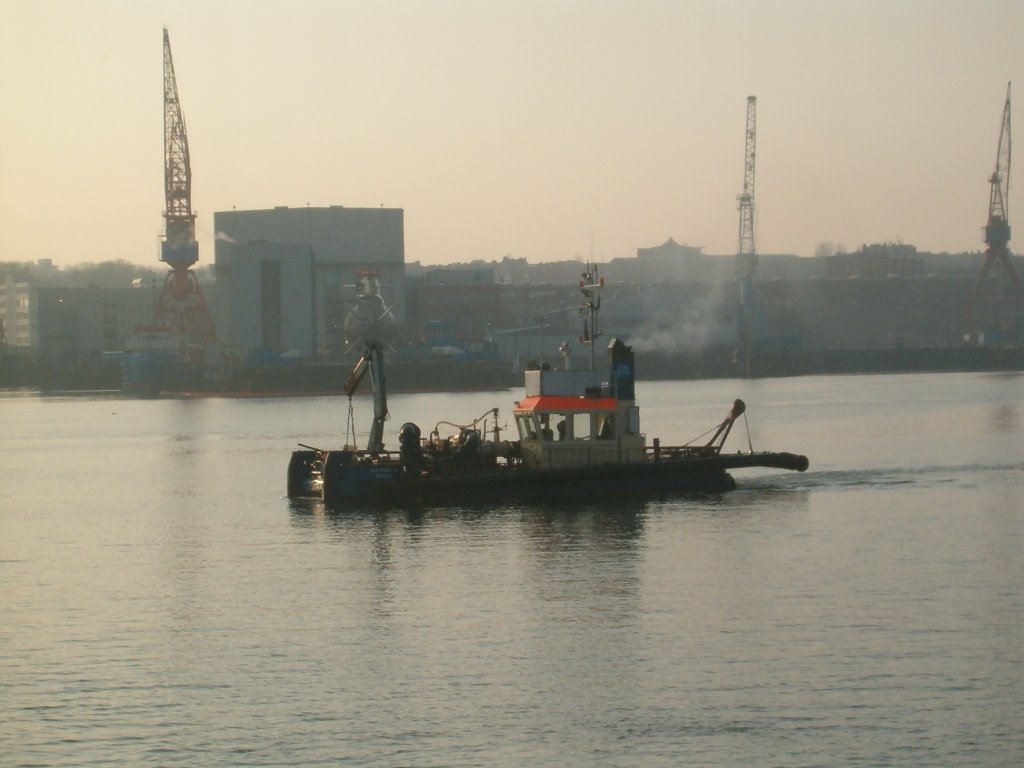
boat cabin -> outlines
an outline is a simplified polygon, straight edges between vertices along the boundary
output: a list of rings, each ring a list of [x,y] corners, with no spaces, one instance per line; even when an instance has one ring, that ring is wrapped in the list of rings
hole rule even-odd
[[[526,372],[525,397],[516,403],[513,412],[519,435],[520,450],[524,464],[533,470],[629,463],[643,461],[646,454],[645,436],[640,432],[639,409],[635,402],[633,357],[631,349],[614,338],[609,346],[610,366],[607,371],[575,371],[531,370]]]

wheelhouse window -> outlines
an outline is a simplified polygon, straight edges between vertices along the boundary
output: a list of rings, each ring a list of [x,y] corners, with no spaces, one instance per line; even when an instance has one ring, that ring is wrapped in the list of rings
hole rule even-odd
[[[546,442],[563,442],[600,439],[605,440],[613,440],[617,438],[620,430],[631,431],[636,425],[627,420],[620,425],[618,415],[609,411],[581,411],[577,412],[552,412],[520,413],[515,416],[520,438],[524,440],[538,440]]]
[[[551,414],[543,413],[539,417],[541,438],[546,442],[551,442],[554,438],[554,432],[551,425]]]
[[[522,440],[536,440],[538,436],[536,424],[532,414],[518,414],[516,417],[518,431]]]
[[[600,413],[595,415],[595,434],[598,439],[613,439],[615,436],[615,419],[613,413]]]

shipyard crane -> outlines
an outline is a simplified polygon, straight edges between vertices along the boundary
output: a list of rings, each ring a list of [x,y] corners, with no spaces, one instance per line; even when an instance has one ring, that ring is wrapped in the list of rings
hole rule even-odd
[[[997,149],[995,169],[989,179],[990,187],[990,197],[988,219],[985,229],[985,242],[987,246],[983,267],[977,277],[968,299],[967,318],[967,332],[974,335],[975,315],[985,293],[985,282],[995,266],[1000,265],[1012,285],[1011,293],[1019,303],[1024,297],[1024,287],[1013,266],[1008,247],[1011,233],[1008,215],[1008,200],[1011,154],[1011,113],[1010,84],[1008,84]]]
[[[753,280],[757,264],[754,233],[754,197],[756,130],[756,96],[749,96],[747,100],[743,193],[738,196],[739,228],[736,267],[739,291],[737,326],[739,352],[745,375],[750,375],[750,347],[754,333],[754,311]]]
[[[193,361],[201,360],[206,346],[215,340],[214,326],[197,279],[191,268],[198,261],[198,244],[195,237],[195,213],[191,207],[191,168],[185,123],[180,104],[167,28],[163,28],[164,129],[165,235],[161,243],[161,260],[172,269],[166,277],[154,309],[154,325],[173,335],[180,351]]]

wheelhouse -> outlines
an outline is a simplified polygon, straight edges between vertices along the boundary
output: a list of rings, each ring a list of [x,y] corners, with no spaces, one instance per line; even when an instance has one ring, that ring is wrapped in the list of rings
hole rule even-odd
[[[616,398],[602,397],[595,398],[554,396],[533,396],[518,402],[514,412],[520,439],[525,441],[564,442],[598,440],[615,440],[621,431],[637,433],[639,424],[638,408],[631,404],[625,411],[626,419],[619,417],[623,410]]]
[[[608,371],[554,371],[547,369],[526,372],[526,397],[515,404],[513,411],[523,460],[529,467],[545,468],[617,463],[644,460],[646,440],[640,431],[639,410],[634,399],[632,353],[623,343],[614,340],[608,347],[612,363]]]

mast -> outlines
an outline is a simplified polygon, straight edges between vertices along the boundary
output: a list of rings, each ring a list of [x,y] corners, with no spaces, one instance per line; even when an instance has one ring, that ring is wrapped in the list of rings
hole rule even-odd
[[[598,317],[600,306],[600,291],[604,284],[604,279],[598,276],[598,270],[595,264],[588,262],[586,271],[581,274],[580,289],[584,299],[578,311],[584,317],[583,328],[583,333],[579,338],[580,342],[589,347],[590,370],[595,370],[595,355],[594,342],[602,335],[598,323]]]

